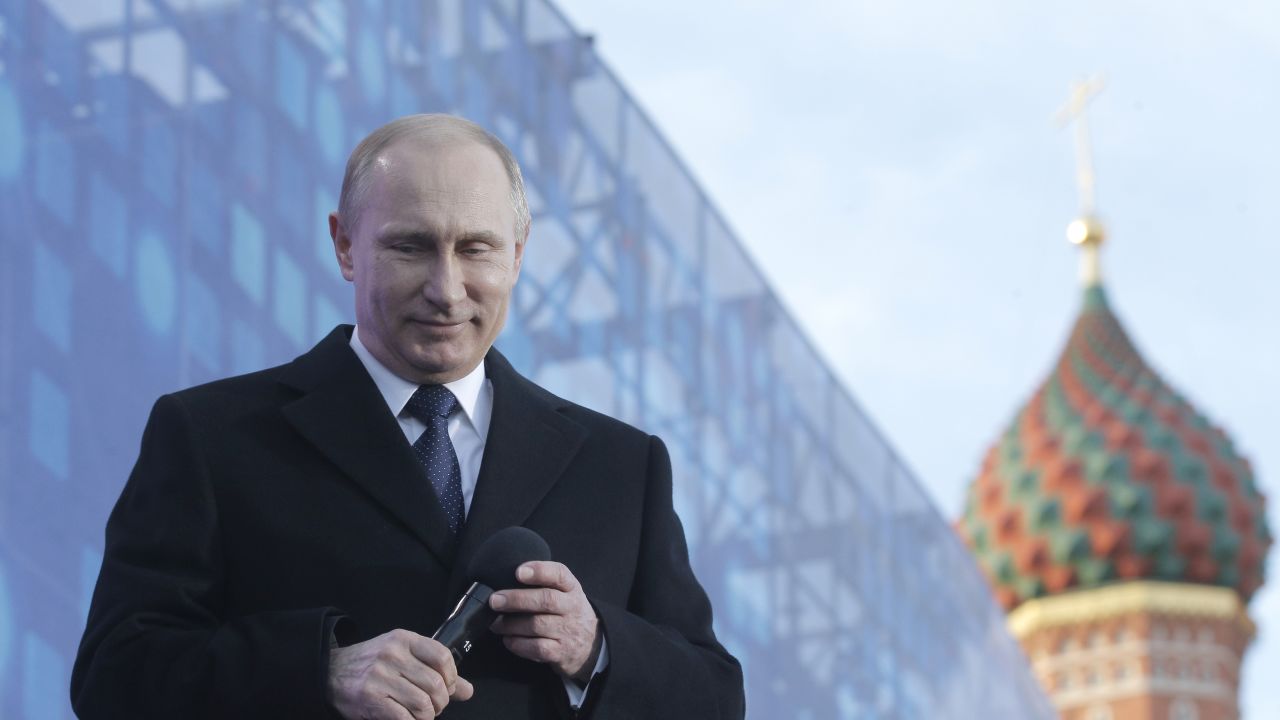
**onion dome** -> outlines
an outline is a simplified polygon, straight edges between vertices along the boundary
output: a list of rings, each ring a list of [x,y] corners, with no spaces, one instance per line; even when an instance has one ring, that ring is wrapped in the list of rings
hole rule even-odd
[[[1273,539],[1266,524],[1264,495],[1258,490],[1249,462],[1238,453],[1229,438],[1168,384],[1144,361],[1110,307],[1098,273],[1097,253],[1102,234],[1099,226],[1086,240],[1082,271],[1085,287],[1083,307],[1065,347],[1053,370],[986,455],[957,527],[991,581],[998,600],[1007,611],[1027,599],[1128,579],[1153,579],[1235,588],[1245,603],[1263,583],[1265,554]]]

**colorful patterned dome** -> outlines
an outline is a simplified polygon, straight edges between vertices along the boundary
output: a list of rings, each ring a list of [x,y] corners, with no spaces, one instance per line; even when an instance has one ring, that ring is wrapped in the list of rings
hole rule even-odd
[[[1031,598],[1127,579],[1155,579],[1233,587],[1245,602],[1263,582],[1265,554],[1272,541],[1265,519],[1265,499],[1256,486],[1249,462],[1237,453],[1228,437],[1171,388],[1142,359],[1111,310],[1100,283],[1086,288],[1083,309],[1055,369],[986,455],[979,477],[971,485],[963,518],[956,525],[992,582],[998,601],[1008,610]]]

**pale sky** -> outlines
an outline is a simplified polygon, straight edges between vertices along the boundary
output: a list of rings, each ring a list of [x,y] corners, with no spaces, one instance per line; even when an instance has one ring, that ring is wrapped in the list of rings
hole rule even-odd
[[[578,29],[596,36],[596,47],[686,162],[822,354],[912,467],[946,516],[955,518],[984,451],[1051,368],[1079,308],[1076,256],[1063,233],[1078,208],[1072,138],[1051,121],[1074,80],[1102,72],[1108,86],[1091,108],[1099,211],[1110,234],[1102,262],[1112,305],[1150,364],[1229,434],[1253,464],[1269,503],[1270,528],[1280,536],[1280,441],[1274,416],[1280,390],[1280,134],[1280,6],[1268,0],[1029,3],[1018,0],[906,1],[791,1],[556,0]],[[1249,605],[1260,634],[1247,656],[1241,707],[1246,718],[1280,718],[1280,565],[1272,548],[1269,585]]]

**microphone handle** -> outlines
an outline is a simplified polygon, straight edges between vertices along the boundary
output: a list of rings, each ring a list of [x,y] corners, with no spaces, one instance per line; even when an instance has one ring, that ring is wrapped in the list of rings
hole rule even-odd
[[[494,590],[479,582],[473,582],[449,616],[431,637],[447,647],[453,655],[456,664],[460,666],[462,659],[473,650],[479,637],[489,632],[489,627],[496,618],[498,614],[489,607],[488,601]]]

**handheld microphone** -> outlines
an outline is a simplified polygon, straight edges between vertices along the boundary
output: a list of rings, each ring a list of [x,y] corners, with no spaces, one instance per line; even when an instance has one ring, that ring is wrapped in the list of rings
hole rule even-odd
[[[487,539],[477,550],[468,566],[468,576],[474,579],[449,616],[431,637],[446,646],[452,654],[457,665],[472,651],[478,638],[487,632],[498,614],[489,607],[488,601],[493,592],[522,586],[516,579],[516,569],[525,562],[551,560],[551,552],[545,540],[535,532],[523,527],[513,526],[502,530]]]

